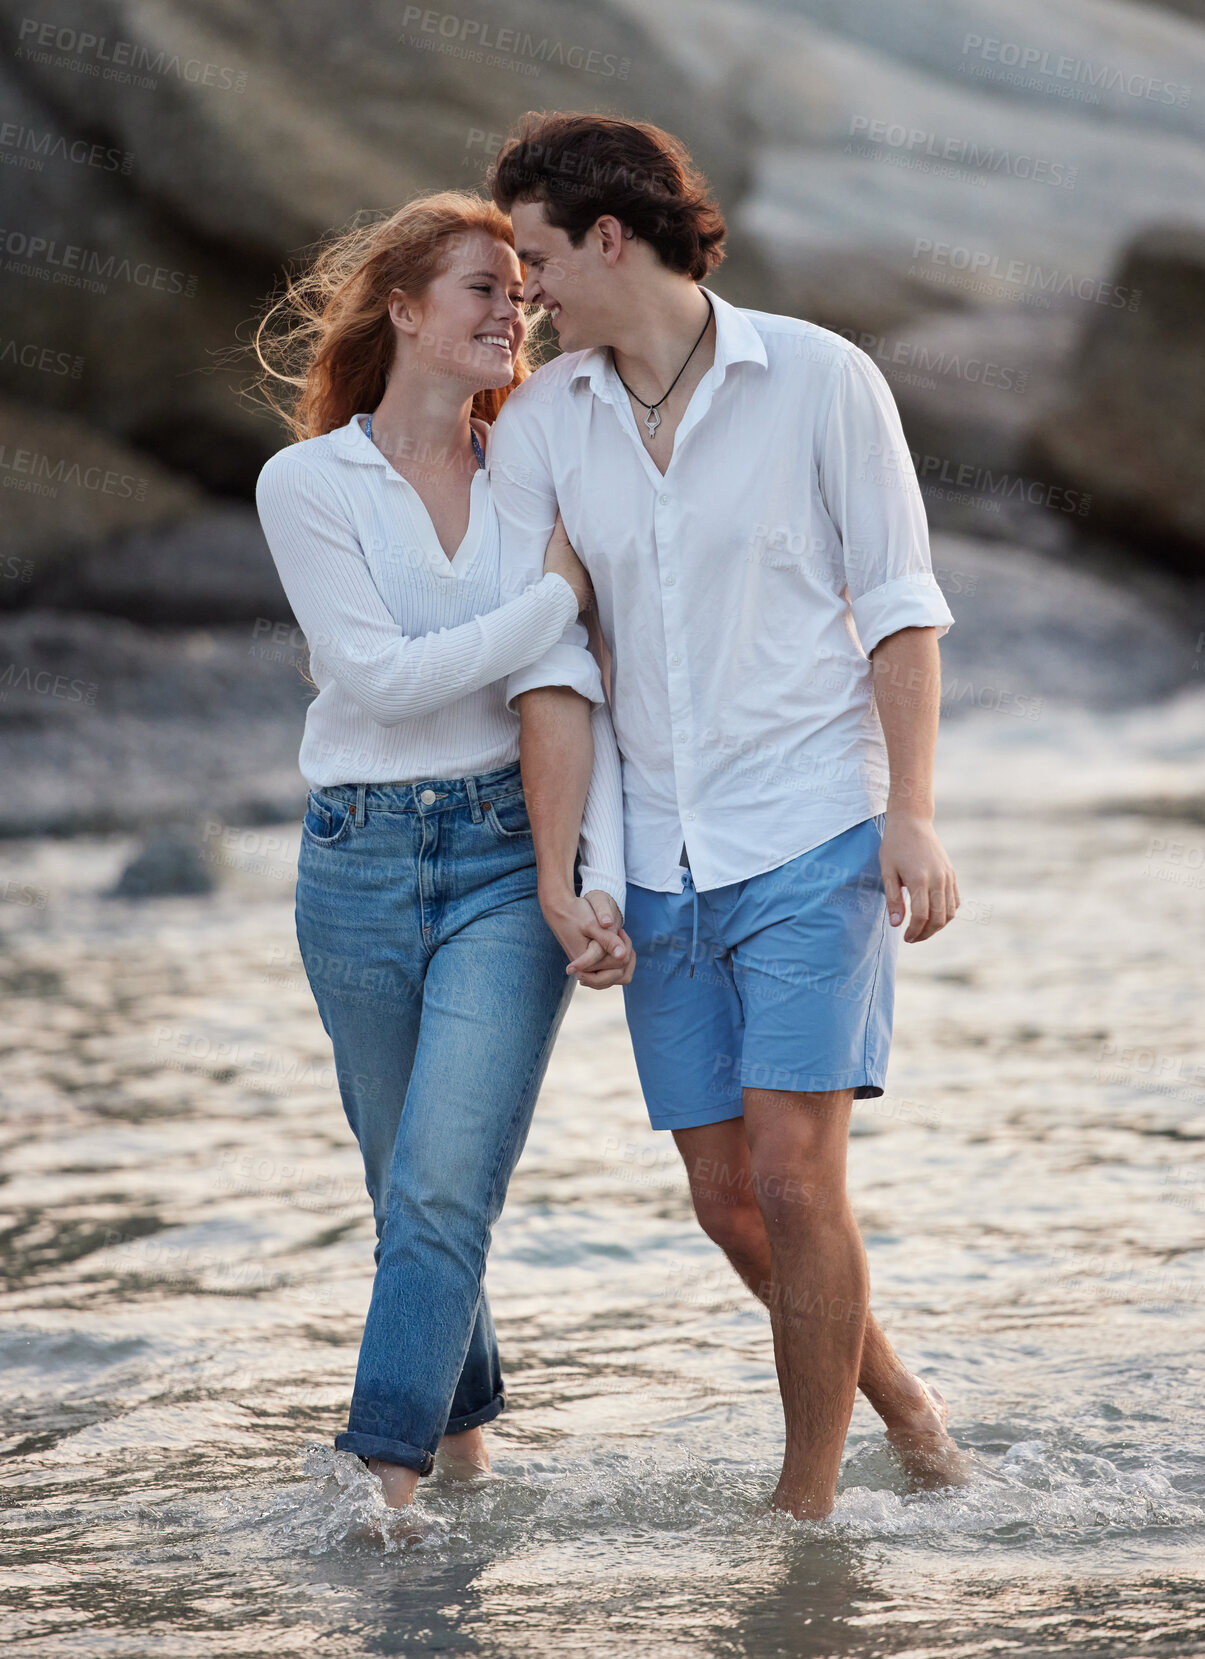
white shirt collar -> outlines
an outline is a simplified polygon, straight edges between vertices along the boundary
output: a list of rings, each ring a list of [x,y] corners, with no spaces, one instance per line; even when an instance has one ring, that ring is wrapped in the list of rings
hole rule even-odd
[[[361,411],[354,414],[344,426],[333,429],[326,436],[341,457],[355,463],[380,466],[390,477],[397,478],[401,476],[364,430],[362,422],[368,418],[368,411]],[[488,466],[489,450],[489,429],[482,447]]]
[[[332,430],[327,436],[338,453],[345,459],[362,464],[380,464],[393,471],[383,454],[366,434],[361,423],[368,416],[365,410],[354,414],[344,426]]]
[[[701,284],[700,289],[710,297],[715,312],[716,332],[714,366],[719,372],[717,380],[722,379],[729,365],[739,361],[750,361],[766,367],[768,362],[765,346],[759,333],[744,312]],[[601,346],[584,350],[570,376],[570,385],[586,377],[592,390],[605,401],[615,401],[617,376],[613,378],[610,348]]]

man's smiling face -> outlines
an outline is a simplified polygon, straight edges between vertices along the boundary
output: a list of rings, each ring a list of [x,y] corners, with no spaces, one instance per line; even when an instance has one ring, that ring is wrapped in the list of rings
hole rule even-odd
[[[566,231],[548,223],[544,202],[514,202],[511,212],[516,251],[526,270],[524,297],[529,304],[541,305],[548,314],[563,352],[605,344],[601,287],[612,273],[596,249],[597,233],[588,231],[580,249],[573,246]]]

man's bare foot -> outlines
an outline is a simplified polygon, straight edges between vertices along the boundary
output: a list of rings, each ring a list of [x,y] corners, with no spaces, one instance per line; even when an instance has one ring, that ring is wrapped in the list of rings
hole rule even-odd
[[[972,1456],[958,1447],[947,1431],[949,1408],[941,1392],[933,1385],[915,1379],[918,1390],[914,1409],[886,1430],[886,1438],[909,1476],[919,1486],[929,1488],[964,1485],[971,1475]]]
[[[456,1480],[478,1479],[491,1473],[490,1457],[482,1428],[475,1428],[456,1434],[447,1434],[442,1439],[436,1452],[436,1468],[442,1476]]]
[[[367,1466],[369,1471],[380,1478],[384,1491],[386,1506],[390,1508],[404,1508],[412,1503],[420,1476],[416,1470],[376,1458],[369,1458]]]

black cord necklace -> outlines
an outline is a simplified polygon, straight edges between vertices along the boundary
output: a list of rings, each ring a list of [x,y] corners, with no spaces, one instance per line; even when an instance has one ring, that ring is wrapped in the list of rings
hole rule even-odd
[[[619,374],[616,366],[615,372],[625,390],[648,411],[643,423],[650,436],[654,436],[663,419],[657,410],[673,390],[702,339],[711,321],[714,310],[709,296],[703,291],[708,304],[709,315],[689,354],[664,395],[654,403],[650,404],[636,395]],[[613,347],[611,353],[612,365],[615,361]]]

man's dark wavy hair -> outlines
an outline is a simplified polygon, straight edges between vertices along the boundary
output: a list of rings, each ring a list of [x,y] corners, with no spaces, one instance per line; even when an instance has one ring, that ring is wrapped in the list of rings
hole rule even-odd
[[[580,247],[588,231],[602,215],[612,215],[636,236],[652,245],[664,265],[699,282],[722,261],[726,224],[705,180],[678,139],[656,126],[589,114],[528,112],[503,145],[488,175],[487,185],[496,204],[507,213],[515,202],[544,202],[548,222],[566,232],[573,246]]]

